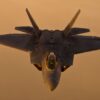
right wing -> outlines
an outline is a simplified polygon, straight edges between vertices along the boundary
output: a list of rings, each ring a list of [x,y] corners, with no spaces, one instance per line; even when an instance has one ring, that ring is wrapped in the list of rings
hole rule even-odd
[[[82,53],[95,50],[100,50],[100,37],[87,36],[83,36],[75,35],[77,36],[72,36],[73,46],[74,44],[73,51],[75,54]]]
[[[32,35],[28,34],[8,34],[4,35],[0,35],[0,44],[4,45],[15,48],[26,51],[30,51],[33,47],[34,45],[32,43]]]

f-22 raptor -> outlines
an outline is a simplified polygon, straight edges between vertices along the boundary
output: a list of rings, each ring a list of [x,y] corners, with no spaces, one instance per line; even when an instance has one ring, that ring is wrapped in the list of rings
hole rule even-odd
[[[29,51],[30,55],[31,63],[40,71],[42,71],[43,76],[45,83],[49,86],[50,90],[54,90],[57,86],[59,82],[61,74],[61,72],[63,72],[73,64],[74,55],[94,50],[99,50],[100,48],[100,37],[89,36],[79,35],[90,31],[89,29],[85,28],[72,27],[77,18],[80,13],[80,10],[77,11],[77,12],[70,22],[65,28],[64,30],[46,30],[48,29],[41,30],[36,23],[30,13],[28,9],[26,7],[26,12],[29,18],[32,25],[33,26],[23,26],[15,27],[15,29],[25,33],[19,34],[10,34],[0,35],[0,44],[6,45],[11,47],[19,49],[25,51]]]

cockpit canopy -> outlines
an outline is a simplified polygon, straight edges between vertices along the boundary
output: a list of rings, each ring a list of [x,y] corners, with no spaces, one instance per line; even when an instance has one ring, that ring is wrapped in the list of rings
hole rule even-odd
[[[56,68],[56,57],[54,53],[52,52],[51,52],[48,57],[47,60],[47,67],[52,70]]]

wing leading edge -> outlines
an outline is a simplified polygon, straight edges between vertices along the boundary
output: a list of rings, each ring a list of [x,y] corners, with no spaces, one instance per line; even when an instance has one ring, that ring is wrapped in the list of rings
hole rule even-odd
[[[100,37],[86,36],[82,36],[76,35],[78,36],[72,36],[72,38],[74,45],[73,51],[75,54],[82,53],[95,50],[99,50],[100,48]]]
[[[30,42],[32,38],[32,35],[28,34],[7,34],[5,35],[0,35],[0,44],[4,45],[18,49],[26,51],[30,51],[32,49],[32,45],[31,44],[33,43]]]

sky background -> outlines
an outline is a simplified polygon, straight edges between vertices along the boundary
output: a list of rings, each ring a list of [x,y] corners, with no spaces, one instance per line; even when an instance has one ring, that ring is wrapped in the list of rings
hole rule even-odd
[[[72,66],[62,74],[60,82],[58,86],[55,91],[51,92],[48,89],[44,83],[42,77],[42,73],[37,70],[30,62],[30,58],[29,53],[28,53],[11,48],[4,46],[0,46],[0,100],[100,100],[100,50],[88,53],[84,53],[79,55],[76,55],[74,61],[74,65]],[[16,26],[31,25],[25,11],[26,6],[30,11],[41,29],[64,29],[64,28],[68,23],[74,15],[78,9],[81,9],[81,13],[74,26],[90,28],[92,32],[85,34],[87,35],[96,36],[100,36],[100,0],[1,0],[0,3],[0,34],[15,33],[19,33],[13,29]]]

